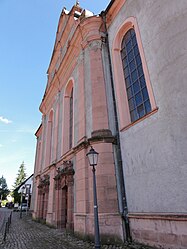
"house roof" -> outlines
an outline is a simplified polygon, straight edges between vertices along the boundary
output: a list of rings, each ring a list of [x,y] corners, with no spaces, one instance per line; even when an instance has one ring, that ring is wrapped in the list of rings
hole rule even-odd
[[[12,191],[15,192],[19,190],[21,186],[22,186],[35,174],[30,175],[26,180],[25,180],[17,187]]]

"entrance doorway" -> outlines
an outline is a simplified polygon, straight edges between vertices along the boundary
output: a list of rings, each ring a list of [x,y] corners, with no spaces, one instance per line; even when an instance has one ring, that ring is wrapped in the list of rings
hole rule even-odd
[[[69,187],[65,186],[62,188],[61,203],[61,228],[66,228],[67,223],[67,219],[68,203],[68,188]]]

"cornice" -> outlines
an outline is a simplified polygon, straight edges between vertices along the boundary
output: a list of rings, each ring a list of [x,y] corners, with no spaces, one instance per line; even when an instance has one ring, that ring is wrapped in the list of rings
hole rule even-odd
[[[84,138],[84,141],[82,141],[64,154],[62,156],[60,160],[60,161],[67,160],[67,158],[71,158],[76,154],[83,149],[85,149],[89,147],[90,145],[98,143],[107,143],[116,144],[116,137],[112,135],[111,131],[107,129],[101,129],[103,130],[99,130],[93,131],[90,138]]]
[[[41,135],[42,131],[42,122],[35,133],[35,135],[37,138]]]
[[[106,17],[106,23],[107,27],[109,27],[117,15],[124,4],[125,4],[126,0],[114,0],[112,1],[111,1],[107,8],[104,12],[104,14]],[[102,16],[102,13],[101,14]]]
[[[61,91],[62,87],[66,84],[68,79],[72,76],[72,73],[78,63],[78,59],[82,53],[83,50],[87,47],[91,48],[91,44],[95,42],[95,41],[101,43],[102,39],[102,35],[100,31],[100,28],[102,24],[102,18],[99,16],[92,16],[81,20],[77,20],[78,24],[75,28],[74,32],[72,34],[72,38],[67,43],[67,47],[64,55],[59,65],[58,70],[55,69],[54,76],[50,82],[50,76],[47,84],[45,93],[42,101],[40,107],[41,112],[46,114],[51,107],[54,96],[59,91]],[[63,78],[59,83],[59,81],[59,80],[63,74]],[[70,32],[73,30],[71,28]]]
[[[55,78],[56,84],[51,84],[51,85],[46,92],[44,98],[43,98],[39,108],[40,110],[43,114],[47,114],[48,111],[52,108],[52,104],[54,101],[55,94],[56,96],[60,90],[59,87],[57,78]]]

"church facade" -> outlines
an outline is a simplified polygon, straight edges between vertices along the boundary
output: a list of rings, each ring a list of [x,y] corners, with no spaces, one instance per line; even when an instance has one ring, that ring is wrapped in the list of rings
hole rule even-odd
[[[37,142],[32,201],[33,218],[41,220],[56,227],[69,229],[83,236],[94,237],[94,212],[92,178],[92,171],[86,158],[91,146],[99,153],[99,160],[96,169],[97,191],[100,230],[101,238],[109,238],[125,240],[133,240],[151,245],[167,248],[187,248],[187,155],[186,151],[187,143],[187,112],[185,107],[187,87],[185,82],[187,71],[187,52],[186,41],[187,5],[186,1],[162,0],[155,1],[113,0],[109,4],[106,10],[97,15],[83,9],[77,4],[69,11],[63,9],[59,21],[54,48],[48,71],[48,80],[44,96],[41,103],[42,122],[36,133]]]

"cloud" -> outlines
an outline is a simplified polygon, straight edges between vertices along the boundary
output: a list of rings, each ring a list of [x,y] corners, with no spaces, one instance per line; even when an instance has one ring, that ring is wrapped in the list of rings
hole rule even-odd
[[[0,121],[6,124],[12,123],[12,121],[7,119],[8,118],[5,118],[1,116],[0,117]]]

